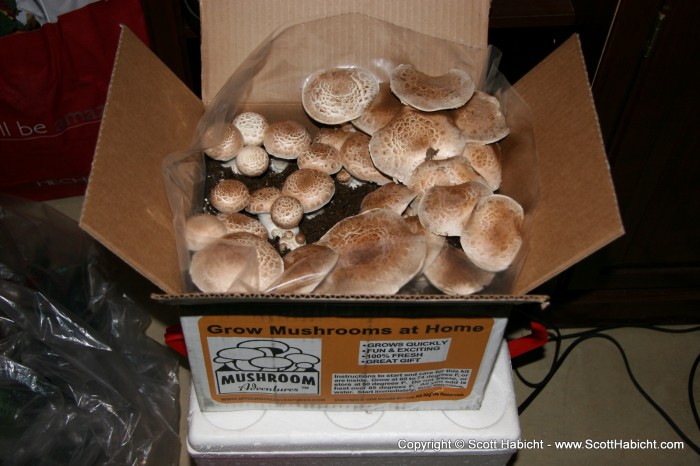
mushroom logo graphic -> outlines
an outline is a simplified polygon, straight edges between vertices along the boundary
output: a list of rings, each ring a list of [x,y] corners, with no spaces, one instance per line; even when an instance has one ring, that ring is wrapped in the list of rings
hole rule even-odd
[[[321,361],[317,356],[303,353],[301,349],[290,346],[283,342],[275,340],[246,340],[233,347],[219,350],[213,362],[223,365],[216,371],[253,371],[276,372],[309,372],[316,371],[315,366]]]

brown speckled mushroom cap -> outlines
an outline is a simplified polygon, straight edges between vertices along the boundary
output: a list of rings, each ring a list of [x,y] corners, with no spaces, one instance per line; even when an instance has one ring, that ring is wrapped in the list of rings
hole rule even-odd
[[[218,182],[211,191],[209,195],[209,200],[212,206],[217,209],[220,213],[226,214],[241,211],[248,205],[250,194],[246,185],[240,181],[233,179],[225,179]]]
[[[461,154],[466,143],[460,131],[447,116],[442,114],[421,112],[405,107],[392,121],[372,136],[369,145],[372,160],[379,171],[392,178],[403,183],[407,181],[417,166],[426,160],[433,158],[443,159]]]
[[[504,114],[502,113],[499,101],[493,96],[481,91],[476,91],[471,99],[465,105],[450,112],[452,115],[458,128],[462,130],[468,142],[473,142],[485,144],[493,143],[502,139],[508,135],[509,131]]]
[[[425,257],[425,238],[422,234],[413,232],[401,216],[387,209],[375,209],[344,219],[334,225],[317,243],[331,248],[340,254],[336,266],[316,290],[317,294],[369,295],[384,294],[394,294],[420,271]]]
[[[261,145],[263,142],[264,133],[269,123],[263,115],[255,112],[244,112],[239,114],[234,118],[233,122],[242,134],[245,145]]]
[[[311,143],[311,137],[307,129],[301,124],[292,120],[285,120],[276,122],[270,123],[265,131],[264,136],[263,144],[268,153],[272,156],[287,160],[295,160],[308,148]]]
[[[282,273],[284,268],[283,261],[279,254],[267,239],[247,232],[236,232],[224,236],[223,239],[227,243],[251,248],[255,251],[257,260],[258,289],[253,292],[261,292],[268,288],[273,282],[277,280]],[[247,271],[248,274],[257,269],[254,267]]]
[[[466,158],[461,156],[455,156],[442,160],[428,160],[418,165],[413,173],[406,183],[408,187],[420,194],[432,186],[448,186],[461,184],[470,181],[485,181],[473,168]]]
[[[263,187],[253,191],[250,195],[249,203],[245,209],[249,213],[254,214],[269,213],[272,205],[277,198],[282,194],[280,189],[275,187]]]
[[[368,70],[357,67],[350,68],[334,68],[326,70],[320,70],[312,74],[305,80],[302,90],[302,104],[308,115],[314,120],[321,123],[333,125],[340,124],[353,120],[363,114],[379,91],[379,85],[375,77]]]
[[[479,267],[487,271],[496,272],[507,269],[515,258],[522,244],[522,237],[521,230],[524,214],[522,207],[513,199],[505,195],[493,194],[480,200],[475,207],[463,233],[460,238],[460,243],[467,256]]]
[[[275,293],[304,294],[311,293],[335,266],[339,255],[331,248],[317,244],[306,244],[287,253],[284,257],[284,271],[277,281],[267,289],[265,293]]]
[[[219,125],[212,125],[203,136],[204,144],[208,146],[204,151],[211,159],[222,161],[228,161],[236,157],[238,153],[244,146],[244,140],[241,133],[233,123],[225,124],[223,128]],[[212,140],[217,130],[223,131],[222,139],[214,141]]]
[[[238,232],[246,232],[254,234],[263,238],[268,238],[268,232],[264,225],[257,219],[239,212],[227,214],[220,214],[218,217],[225,227],[226,229],[226,234]]]
[[[349,136],[356,132],[354,128],[348,124],[340,128],[332,127],[324,127],[320,128],[313,138],[313,143],[320,143],[329,145],[339,151],[346,140]]]
[[[193,254],[189,267],[189,274],[194,285],[201,291],[206,293],[253,292],[258,289],[258,275],[247,276],[246,270],[257,270],[257,260],[255,248],[237,245],[221,239],[209,245]]]
[[[299,169],[290,174],[285,180],[281,190],[282,194],[293,197],[299,200],[304,209],[305,213],[312,212],[319,209],[328,203],[335,193],[335,185],[333,179],[327,174],[315,169]]]
[[[294,197],[287,195],[282,195],[273,202],[270,212],[272,221],[278,226],[285,229],[290,229],[298,226],[304,214],[304,210],[300,201]]]
[[[496,274],[481,269],[473,264],[461,249],[456,248],[445,242],[440,252],[432,263],[426,267],[423,273],[430,283],[443,292],[450,295],[469,295],[480,291],[492,281]]]
[[[417,194],[406,186],[399,183],[390,182],[381,186],[368,194],[363,199],[360,208],[360,212],[364,212],[376,208],[386,208],[399,214],[403,213],[412,201],[416,198]]]
[[[336,174],[342,167],[339,150],[327,144],[315,142],[312,142],[308,149],[298,157],[297,162],[298,168],[313,168],[328,174]]]
[[[456,108],[465,104],[472,96],[475,90],[475,84],[468,72],[455,68],[440,76],[429,76],[417,70],[413,65],[404,64],[396,67],[390,75],[391,90],[404,104],[409,105],[417,109],[429,112]]]
[[[370,136],[390,122],[398,112],[402,109],[403,105],[396,96],[392,93],[388,83],[381,83],[379,92],[368,109],[359,117],[351,121],[354,126]]]
[[[225,235],[227,231],[225,226],[220,219],[213,215],[209,214],[197,214],[187,218],[185,225],[185,240],[189,250],[194,251],[200,250],[217,239]]]
[[[467,159],[476,172],[482,176],[492,191],[496,191],[500,186],[502,175],[501,154],[500,147],[496,144],[480,144],[468,143],[463,152],[463,157]]]
[[[492,193],[486,185],[476,180],[453,186],[434,186],[426,190],[422,196],[416,211],[421,223],[426,229],[435,234],[445,236],[460,236],[464,230],[467,223],[478,201]]]
[[[256,177],[264,174],[268,169],[270,161],[267,151],[260,146],[246,145],[239,152],[235,160],[236,167],[239,173],[251,177]]]
[[[340,159],[345,170],[356,179],[375,183],[381,185],[388,183],[392,180],[387,177],[377,169],[372,160],[369,149],[370,137],[364,133],[356,132],[347,138],[340,151]]]

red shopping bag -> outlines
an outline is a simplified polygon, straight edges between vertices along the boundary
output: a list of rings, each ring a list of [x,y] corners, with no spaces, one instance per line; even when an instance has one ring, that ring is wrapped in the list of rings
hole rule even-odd
[[[0,38],[0,191],[35,200],[43,200],[84,194],[98,133],[120,31],[120,23],[127,26],[148,44],[147,31],[140,0],[102,0],[60,16],[57,23],[51,23],[31,32],[16,34]]]

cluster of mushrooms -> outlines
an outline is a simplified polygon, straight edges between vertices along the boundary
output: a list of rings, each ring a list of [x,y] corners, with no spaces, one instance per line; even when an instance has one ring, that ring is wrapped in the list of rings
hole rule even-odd
[[[498,99],[477,89],[469,73],[455,68],[440,76],[428,76],[407,63],[394,68],[388,83],[380,83],[371,72],[359,67],[325,69],[308,76],[302,88],[302,104],[309,117],[320,124],[313,136],[304,125],[291,120],[272,122],[255,112],[240,113],[226,128],[225,139],[205,153],[239,174],[256,178],[289,162],[298,165],[280,187],[264,187],[251,192],[241,179],[222,179],[209,194],[209,201],[219,214],[195,214],[186,221],[186,241],[192,254],[189,272],[193,283],[204,293],[270,293],[358,295],[394,294],[412,280],[424,278],[445,294],[466,295],[481,291],[499,272],[509,268],[522,244],[523,208],[510,197],[498,193],[501,179],[501,159],[498,142],[509,133]],[[307,244],[303,231],[303,218],[319,214],[335,194],[335,182],[346,184],[372,183],[377,187],[363,199],[359,213],[349,212],[317,241]]]

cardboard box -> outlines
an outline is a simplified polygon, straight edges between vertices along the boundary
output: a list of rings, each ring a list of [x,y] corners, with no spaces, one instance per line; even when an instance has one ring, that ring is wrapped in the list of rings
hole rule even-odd
[[[178,253],[173,215],[163,179],[163,163],[168,155],[190,147],[205,108],[226,80],[266,37],[285,24],[335,16],[342,13],[357,13],[486,51],[489,1],[437,0],[338,1],[306,0],[201,1],[203,102],[196,97],[127,30],[123,30],[81,220],[82,227],[164,291],[156,300],[179,305],[198,398],[203,411],[283,406],[287,409],[473,409],[479,406],[512,305],[544,304],[548,298],[526,293],[624,233],[577,36],[573,37],[512,87],[529,107],[537,153],[536,161],[525,166],[517,158],[504,174],[505,184],[518,191],[523,170],[538,174],[537,208],[529,212],[527,256],[503,294],[459,297],[436,294],[356,297],[340,296],[285,296],[206,294],[186,289],[182,279],[188,257]],[[274,356],[293,351],[310,354],[309,362],[294,366],[301,371],[314,372],[314,377],[298,378],[299,371],[273,379],[253,374],[258,368],[249,367],[235,394],[221,389],[223,379],[236,382],[229,359],[249,346]],[[197,210],[202,187],[189,173],[203,170],[197,158],[180,165],[184,175],[171,184],[179,191],[174,212],[184,215]],[[406,351],[417,344],[436,348],[397,362],[369,363],[369,349],[376,343]],[[349,37],[362,37],[356,44],[358,55],[374,47],[365,31],[344,28],[342,22],[334,25]],[[413,382],[414,390],[385,388],[408,381]],[[519,141],[516,130],[507,139]],[[363,381],[354,385],[353,376]]]

